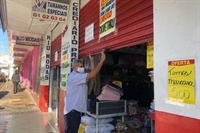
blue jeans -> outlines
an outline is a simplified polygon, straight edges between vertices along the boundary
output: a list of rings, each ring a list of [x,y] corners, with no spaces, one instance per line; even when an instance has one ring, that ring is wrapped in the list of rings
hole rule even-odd
[[[69,114],[64,115],[65,127],[65,133],[78,133],[79,126],[81,121],[81,117],[82,113],[75,110],[73,110],[68,113]]]

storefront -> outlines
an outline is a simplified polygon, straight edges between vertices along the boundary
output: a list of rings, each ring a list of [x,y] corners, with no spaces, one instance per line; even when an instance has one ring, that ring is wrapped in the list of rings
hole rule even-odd
[[[96,65],[100,58],[99,53],[102,49],[106,49],[107,57],[106,61],[103,66],[101,70],[100,75],[95,79],[97,84],[95,89],[89,88],[89,94],[99,95],[101,91],[101,87],[110,81],[104,78],[106,77],[113,80],[120,80],[128,88],[123,98],[129,100],[138,100],[142,106],[149,106],[153,99],[153,89],[151,80],[148,76],[148,72],[146,68],[146,60],[147,44],[153,41],[153,1],[128,1],[112,0],[107,3],[96,1],[89,1],[80,11],[80,18],[79,27],[76,27],[79,22],[71,20],[72,22],[66,26],[64,32],[63,30],[64,35],[62,39],[62,45],[61,64],[66,63],[68,67],[73,60],[79,57],[85,59],[85,65],[86,69],[90,69],[89,62],[87,58],[89,53],[95,55],[95,59]],[[137,83],[131,84],[131,83],[136,75],[132,75],[130,67],[138,67],[135,74],[139,74],[143,79],[141,84],[145,82],[145,78],[149,81],[145,86],[151,85],[149,90],[145,92],[145,88],[138,91],[139,88],[129,89]],[[61,69],[61,87],[64,86],[60,93],[59,114],[63,114],[63,108],[65,93],[65,84],[68,72],[69,71],[62,73]],[[64,128],[63,120],[63,116],[59,116],[59,124],[60,132],[63,132]],[[106,19],[109,15],[104,10],[106,6],[110,7],[108,12],[112,12],[112,15],[107,19]],[[72,49],[71,44],[74,45],[74,44],[78,45],[79,43],[79,48],[73,48]],[[65,59],[65,54],[69,59],[62,63],[62,58]],[[99,16],[100,12],[100,2],[102,7],[101,16]],[[125,79],[127,76],[131,78],[125,83]],[[123,66],[124,68],[124,73],[120,73]],[[69,16],[73,15],[73,11],[70,12]],[[147,100],[143,100],[144,97],[148,97]],[[120,79],[119,77],[124,77],[124,79]],[[77,49],[80,51],[77,54]],[[80,35],[79,33],[79,29],[80,27]],[[143,73],[146,76],[142,76]],[[137,91],[137,94],[133,93]]]
[[[63,24],[58,24],[54,29],[52,32],[52,36],[51,51],[50,72],[50,84],[49,101],[49,112],[53,112],[52,113],[56,119],[57,122],[58,120],[58,116],[59,100],[60,82],[60,75],[61,57],[61,41],[62,35],[61,35]]]
[[[89,80],[88,87],[88,95],[98,96],[99,99],[104,100],[113,99],[111,100],[116,100],[120,97],[113,97],[111,95],[103,93],[101,96],[102,88],[108,84],[117,82],[120,87],[124,89],[124,94],[119,98],[127,100],[127,104],[133,106],[127,109],[127,113],[130,119],[137,119],[142,123],[146,122],[151,125],[150,119],[148,118],[149,114],[150,106],[154,98],[154,90],[153,83],[149,76],[149,72],[153,70],[153,65],[149,68],[149,59],[147,55],[149,45],[153,45],[153,1],[144,1],[140,0],[136,1],[129,1],[112,0],[108,1],[89,1],[86,6],[81,9],[80,16],[80,38],[79,57],[84,59],[85,68],[90,69],[90,63],[87,58],[89,53],[95,56],[95,64],[97,65],[101,55],[97,54],[103,49],[107,50],[106,51],[106,60],[94,82],[91,84]],[[153,129],[153,127],[139,125],[144,127],[143,130],[148,130]],[[132,120],[133,122],[138,123]]]

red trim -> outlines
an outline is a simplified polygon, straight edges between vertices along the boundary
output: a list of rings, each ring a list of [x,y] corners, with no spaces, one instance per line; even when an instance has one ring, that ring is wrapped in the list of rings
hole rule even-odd
[[[42,112],[48,112],[49,98],[49,86],[46,86],[40,85],[39,101],[39,107]]]
[[[65,126],[64,123],[64,100],[65,96],[66,92],[65,94],[66,91],[60,89],[59,94],[59,119],[58,128],[60,133],[64,133]]]
[[[155,129],[156,133],[199,133],[200,131],[200,120],[183,116],[173,114],[157,111],[155,113]]]

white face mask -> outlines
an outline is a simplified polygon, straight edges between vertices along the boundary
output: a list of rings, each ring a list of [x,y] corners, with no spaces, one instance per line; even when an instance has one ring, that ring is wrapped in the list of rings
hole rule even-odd
[[[78,67],[77,70],[79,73],[84,73],[84,67]]]

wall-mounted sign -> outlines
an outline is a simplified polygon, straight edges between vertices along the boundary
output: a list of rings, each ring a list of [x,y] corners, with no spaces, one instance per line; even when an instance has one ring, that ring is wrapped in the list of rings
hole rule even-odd
[[[42,0],[38,0],[32,8],[32,10],[31,17],[34,18],[44,20],[52,21],[56,22],[67,23],[68,12],[69,10],[69,6],[68,4],[60,3],[52,1]]]
[[[54,60],[57,61],[58,61],[58,52],[56,50],[54,57],[55,57]]]
[[[85,43],[89,42],[89,41],[94,39],[94,23],[92,23],[92,24],[85,28]]]
[[[51,37],[50,35],[46,35],[45,44],[45,52],[43,56],[42,54],[41,69],[40,81],[41,85],[49,85],[50,69],[50,62],[51,56],[50,58],[51,46]]]
[[[194,104],[196,103],[195,98],[195,74],[194,76],[195,70],[195,60],[193,59],[189,60],[182,60],[168,61],[168,99],[177,102],[179,102],[187,104]]]
[[[115,31],[116,27],[116,0],[100,0],[100,22],[99,20],[100,26],[99,32],[100,34],[100,38],[105,36],[114,31]]]
[[[154,51],[154,47],[153,42],[151,42],[147,44],[147,61],[146,59],[147,63],[146,62],[147,66],[146,65],[147,69],[153,68],[154,62],[154,56],[153,58]]]
[[[38,38],[33,37],[21,36],[16,36],[16,44],[22,45],[26,45],[35,46],[39,45],[40,39]]]

